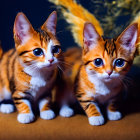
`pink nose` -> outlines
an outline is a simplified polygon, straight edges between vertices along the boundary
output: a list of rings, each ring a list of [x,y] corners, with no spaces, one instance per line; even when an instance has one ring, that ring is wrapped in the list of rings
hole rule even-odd
[[[106,71],[109,76],[113,73],[111,72],[113,71],[110,70]]]
[[[47,60],[51,63],[55,60],[52,58],[52,59]]]

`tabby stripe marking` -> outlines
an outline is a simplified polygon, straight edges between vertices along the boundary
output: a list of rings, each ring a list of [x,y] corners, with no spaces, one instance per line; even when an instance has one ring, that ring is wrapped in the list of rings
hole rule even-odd
[[[10,89],[12,93],[12,95],[15,91],[15,66],[16,58],[18,57],[15,57],[12,64],[13,70],[13,74],[11,79],[10,80]]]
[[[15,102],[13,103],[18,105],[22,103],[23,102]]]
[[[35,31],[39,34],[40,38],[41,46],[44,38],[46,40],[46,42],[50,41],[50,39],[49,35],[46,31],[40,29],[40,28]],[[43,36],[43,37],[42,38],[42,36]]]
[[[78,98],[83,97],[81,96],[85,94],[84,93],[78,93],[77,92],[76,97],[80,97]]]
[[[105,49],[107,52],[108,54],[107,45],[107,41],[105,41],[105,46],[104,44]]]
[[[87,65],[91,62],[93,61],[89,61],[83,64],[86,65]]]
[[[13,49],[10,54],[7,54],[9,55],[5,58],[7,61],[5,65],[6,65],[6,73],[7,79],[5,79],[9,81],[8,76],[9,75],[8,70],[8,65],[9,61],[8,63],[10,55],[13,53],[14,49]],[[1,78],[1,83],[3,88],[5,86],[3,78]],[[3,59],[0,60],[3,61]],[[4,54],[3,56],[5,56]],[[2,73],[1,72],[1,74],[2,74]]]
[[[23,99],[27,100],[31,100],[27,97],[14,97],[13,99],[17,101],[18,100],[25,100]]]
[[[29,51],[24,51],[20,53],[19,56],[21,56],[25,54],[26,53],[31,52]]]
[[[7,78],[9,82],[10,80],[10,79],[9,76],[10,78],[9,73],[10,73],[9,68],[10,62],[9,64],[11,57],[15,54],[15,50],[14,48],[10,55],[8,55],[7,66]]]
[[[79,100],[79,102],[85,103],[90,102],[92,101],[88,100]]]
[[[89,108],[90,104],[89,104],[83,109],[86,110]]]
[[[20,100],[27,99],[25,97],[13,97],[14,100]]]
[[[88,117],[95,116],[100,116],[100,114],[97,110],[95,105],[91,104],[90,105],[86,111],[86,112],[88,116]]]
[[[114,47],[112,51],[112,55],[113,57],[113,53],[116,49],[115,39],[113,39],[113,45]]]

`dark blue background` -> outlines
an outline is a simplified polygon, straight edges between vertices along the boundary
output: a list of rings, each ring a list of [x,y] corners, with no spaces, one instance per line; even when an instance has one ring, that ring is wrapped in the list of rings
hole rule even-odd
[[[52,11],[56,10],[56,6],[46,0],[0,0],[0,39],[2,43],[3,49],[6,51],[11,48],[14,47],[13,32],[13,26],[15,18],[18,12],[22,12],[26,15],[33,26],[35,28],[39,28],[46,20],[49,15]],[[116,5],[115,5],[110,8],[109,6],[113,1],[114,0],[99,0],[97,4],[96,2],[98,1],[90,0],[75,0],[82,5],[92,13],[95,15],[95,16],[100,22],[104,30],[104,33],[105,37],[113,38],[119,35],[126,27],[126,26],[130,24],[134,17],[132,15],[132,11],[133,9],[131,5],[128,9],[117,8]],[[64,50],[68,47],[74,46],[78,46],[77,45],[74,41],[70,31],[69,32],[68,25],[65,20],[62,19],[62,14],[58,12],[57,31],[57,36],[60,41],[62,46],[62,50]],[[121,12],[119,16],[114,20],[114,12],[121,10]],[[113,24],[109,24],[107,19],[107,21],[104,20],[109,18],[113,20],[110,21]],[[136,5],[138,0],[134,0],[134,2]],[[109,5],[107,6],[107,1]]]
[[[6,51],[11,48],[14,47],[13,32],[13,26],[15,18],[18,12],[22,12],[26,15],[33,26],[35,28],[39,28],[45,21],[49,15],[53,10],[56,10],[55,6],[47,1],[48,0],[2,0],[0,2],[0,38],[3,49]],[[74,46],[75,44],[71,35],[66,26],[67,26],[67,24],[63,19],[62,21],[61,15],[62,14],[58,13],[57,32],[57,36],[61,43],[63,51],[67,47]]]

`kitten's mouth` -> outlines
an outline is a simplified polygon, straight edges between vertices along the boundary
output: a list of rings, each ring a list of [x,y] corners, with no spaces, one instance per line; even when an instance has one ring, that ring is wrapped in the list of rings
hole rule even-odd
[[[47,65],[47,67],[52,67],[52,64],[48,64],[50,65]]]
[[[49,64],[48,66],[47,64],[47,68],[51,68],[55,66],[53,64]]]
[[[50,64],[45,67],[47,68],[52,68],[56,66],[56,64]]]
[[[105,78],[104,79],[105,82],[110,82],[112,79],[110,76]]]

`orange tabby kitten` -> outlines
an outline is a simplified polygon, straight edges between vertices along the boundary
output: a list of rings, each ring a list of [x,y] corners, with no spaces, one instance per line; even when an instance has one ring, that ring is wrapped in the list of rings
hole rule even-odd
[[[56,37],[56,26],[57,16],[55,10],[49,17],[43,25],[38,31],[34,30],[32,26],[26,16],[22,13],[18,13],[15,20],[14,27],[14,31],[15,49],[12,49],[5,53],[3,55],[0,62],[0,103],[1,101],[0,110],[3,113],[10,113],[14,111],[14,105],[10,104],[9,100],[13,100],[19,113],[17,118],[20,123],[29,123],[34,121],[35,117],[32,108],[32,103],[38,101],[38,103],[40,114],[41,119],[52,119],[56,116],[51,108],[51,91],[54,85],[57,73],[57,68],[61,54],[60,44]]]
[[[84,44],[82,52],[82,56],[80,56],[80,51],[75,49],[75,52],[79,53],[78,57],[75,57],[75,60],[71,59],[74,55],[73,49],[68,50],[65,54],[65,59],[66,63],[70,63],[72,65],[71,69],[66,70],[63,76],[63,80],[65,81],[64,85],[65,89],[63,89],[63,95],[61,100],[64,102],[69,101],[64,98],[68,92],[69,96],[73,94],[69,94],[74,91],[74,79],[76,79],[75,88],[75,93],[78,100],[83,109],[86,113],[88,117],[89,123],[92,125],[100,125],[104,124],[104,118],[100,110],[99,105],[107,103],[107,116],[109,120],[117,120],[121,119],[122,115],[118,110],[117,105],[116,107],[119,98],[122,94],[123,86],[123,81],[132,64],[136,48],[135,45],[137,38],[137,24],[135,23],[127,27],[121,34],[117,39],[104,39],[99,35],[94,26],[90,23],[86,23],[84,27],[83,38],[84,36]],[[60,115],[66,117],[63,105],[60,111]],[[70,116],[74,113],[70,113],[66,116]]]

